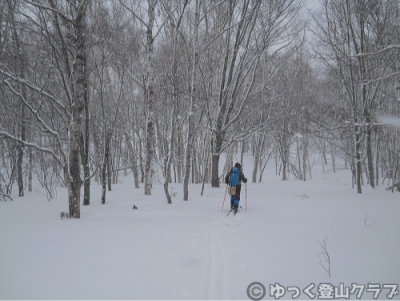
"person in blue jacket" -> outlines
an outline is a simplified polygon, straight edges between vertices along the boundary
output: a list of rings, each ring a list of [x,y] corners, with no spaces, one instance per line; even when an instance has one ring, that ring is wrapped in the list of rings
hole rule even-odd
[[[228,185],[232,186],[236,186],[235,194],[231,196],[231,210],[233,210],[236,214],[238,209],[240,200],[241,187],[241,183],[247,183],[247,178],[246,178],[241,170],[241,164],[237,162],[226,177],[225,178],[225,183]]]

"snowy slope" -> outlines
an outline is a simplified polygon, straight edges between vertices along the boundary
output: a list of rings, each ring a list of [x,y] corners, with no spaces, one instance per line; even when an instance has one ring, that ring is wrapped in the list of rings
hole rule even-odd
[[[247,183],[248,211],[244,210],[245,190],[242,191],[241,211],[234,217],[226,217],[229,200],[225,202],[224,214],[220,212],[225,190],[224,186],[218,189],[206,186],[204,197],[200,196],[200,185],[190,185],[190,201],[182,202],[182,185],[171,185],[178,194],[171,205],[166,204],[161,184],[154,184],[151,196],[144,196],[143,189],[134,190],[131,176],[121,179],[121,183],[113,186],[113,191],[108,192],[106,205],[100,205],[100,186],[92,185],[92,205],[81,208],[81,220],[61,220],[56,212],[67,211],[66,191],[59,189],[57,199],[48,202],[38,191],[10,202],[0,202],[0,299],[249,299],[245,290],[251,282],[261,282],[266,288],[266,299],[274,299],[270,294],[270,285],[278,284],[285,288],[298,287],[301,291],[314,282],[312,293],[318,295],[318,285],[322,283],[351,287],[352,283],[366,286],[374,284],[400,284],[400,244],[399,240],[400,220],[400,194],[387,192],[382,186],[374,190],[364,187],[364,193],[359,195],[351,188],[349,171],[316,174],[307,182],[292,180],[282,182],[271,165],[261,184]],[[331,262],[331,278],[319,263],[322,247],[324,237]],[[374,292],[363,291],[362,299],[373,299]],[[386,299],[390,289],[383,289],[378,299]],[[291,299],[293,292],[285,292],[283,299]],[[250,178],[251,169],[245,166],[244,173]],[[310,300],[302,291],[299,299]],[[140,209],[131,210],[134,203]],[[356,293],[349,296],[356,300]],[[400,295],[394,295],[393,299],[399,299]]]

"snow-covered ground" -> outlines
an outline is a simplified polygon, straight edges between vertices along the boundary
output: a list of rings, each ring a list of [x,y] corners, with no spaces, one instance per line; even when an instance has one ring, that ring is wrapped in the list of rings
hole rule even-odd
[[[377,299],[386,299],[391,290],[386,284],[400,285],[400,194],[387,192],[382,185],[374,190],[364,186],[364,192],[361,196],[351,187],[350,171],[344,171],[314,174],[312,179],[305,182],[291,180],[283,182],[276,174],[273,164],[266,170],[262,184],[247,183],[248,210],[245,212],[245,189],[242,190],[241,211],[235,216],[226,216],[229,200],[225,202],[224,213],[220,212],[225,190],[224,184],[218,189],[206,186],[204,196],[200,196],[200,185],[190,185],[190,201],[182,202],[182,184],[170,185],[176,194],[171,205],[167,205],[161,184],[154,184],[151,196],[144,196],[142,186],[138,191],[133,188],[131,176],[120,177],[121,183],[113,186],[113,190],[107,194],[107,204],[100,205],[100,187],[93,183],[91,205],[81,207],[81,220],[61,220],[57,212],[67,211],[66,191],[59,189],[57,198],[49,202],[40,192],[27,193],[23,198],[15,198],[13,202],[0,202],[0,299],[245,299],[249,299],[246,290],[252,282],[261,282],[267,290],[264,299],[273,299],[283,292],[281,299],[292,299],[292,295],[300,291],[299,299],[311,299],[303,290],[309,289],[311,298],[315,293],[315,299],[329,293],[330,288],[337,287],[336,297],[350,288],[349,297],[356,300],[359,289],[350,294],[351,287],[363,289],[362,299],[373,299],[378,287],[382,289]],[[323,251],[324,241],[330,260],[330,278]],[[258,286],[249,290],[255,298],[263,296]],[[250,163],[244,166],[244,173],[250,179],[251,167]],[[139,210],[131,210],[134,203]],[[399,293],[392,298],[400,299]]]

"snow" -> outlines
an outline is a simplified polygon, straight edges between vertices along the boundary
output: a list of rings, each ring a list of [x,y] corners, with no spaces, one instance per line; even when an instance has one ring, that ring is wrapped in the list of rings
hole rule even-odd
[[[399,212],[400,208],[399,194],[386,191],[382,185],[373,190],[363,186],[364,193],[360,195],[351,186],[350,172],[343,170],[336,173],[314,173],[313,179],[305,182],[295,180],[281,181],[272,162],[267,168],[261,184],[247,183],[247,211],[245,211],[245,189],[242,189],[241,211],[235,216],[227,216],[229,196],[225,199],[224,212],[220,212],[226,186],[216,188],[206,185],[204,196],[200,196],[201,185],[190,185],[189,202],[182,201],[182,186],[178,184],[171,185],[178,194],[171,205],[166,204],[162,184],[154,184],[151,196],[144,196],[143,189],[134,190],[132,176],[121,177],[121,183],[113,186],[113,190],[107,193],[107,204],[100,205],[101,187],[92,183],[91,206],[81,206],[81,219],[60,219],[58,212],[67,211],[67,190],[58,189],[57,198],[49,202],[38,189],[22,198],[14,197],[14,201],[0,202],[0,299],[249,299],[245,291],[251,282],[260,282],[267,288],[265,299],[274,299],[270,294],[270,285],[278,284],[285,288],[298,287],[301,291],[300,300],[310,300],[303,290],[313,283],[312,293],[318,295],[318,284],[328,283],[338,287],[343,283],[345,287],[351,287],[352,283],[360,285],[379,284],[399,284],[400,270]],[[318,263],[322,249],[318,242],[323,243],[325,238],[331,262],[331,278]],[[252,158],[246,157],[244,174],[250,179]],[[361,299],[373,299],[373,291],[364,291]],[[385,299],[390,290],[386,288],[379,294],[379,299]],[[287,293],[282,299],[291,299],[292,291]],[[357,299],[354,292],[350,299]],[[139,210],[131,210],[134,204]],[[399,293],[392,298],[400,299]]]
[[[377,116],[377,119],[380,123],[391,126],[398,128],[400,127],[400,118],[395,116],[387,116],[381,115],[383,116]]]

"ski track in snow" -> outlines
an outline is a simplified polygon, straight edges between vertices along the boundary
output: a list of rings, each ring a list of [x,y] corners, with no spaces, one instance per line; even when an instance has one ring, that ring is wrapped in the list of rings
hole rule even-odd
[[[223,220],[216,218],[218,219],[214,220],[210,229],[208,244],[209,258],[208,267],[207,286],[206,299],[210,300],[214,300],[229,299],[227,295],[228,289],[228,278],[229,274],[227,270],[227,265],[226,256],[221,238],[221,230],[223,226]]]
[[[228,216],[224,217],[223,222],[224,225],[229,226],[239,226],[241,224],[242,220],[240,216],[241,215],[233,215],[233,213],[230,213]]]

